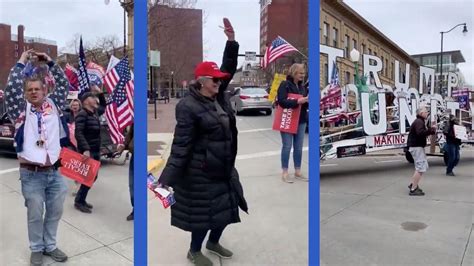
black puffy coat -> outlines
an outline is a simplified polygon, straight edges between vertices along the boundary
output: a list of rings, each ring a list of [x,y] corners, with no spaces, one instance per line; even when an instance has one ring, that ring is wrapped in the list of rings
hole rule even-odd
[[[284,108],[289,108],[296,109],[299,105],[297,100],[292,99],[288,99],[288,95],[289,93],[302,95],[304,97],[308,96],[308,90],[304,87],[302,82],[297,82],[299,83],[295,85],[293,77],[287,75],[287,80],[280,83],[277,93],[277,104]],[[301,124],[307,123],[308,113],[307,115],[308,109],[308,103],[304,103],[301,107],[299,122]]]
[[[243,189],[240,183],[238,173],[234,166],[237,153],[237,133],[236,120],[225,91],[230,79],[221,84],[216,100],[202,96],[197,87],[191,87],[189,95],[182,99],[176,107],[176,118],[177,122],[170,156],[159,180],[163,184],[174,188],[176,202],[171,208],[171,224],[186,231],[206,230],[220,228],[232,223],[240,222],[238,206],[247,212],[247,205],[243,195]],[[228,41],[224,53],[224,57],[221,71],[234,74],[236,69],[239,43]],[[214,101],[218,102],[229,118],[229,123],[223,122],[219,116]]]
[[[77,143],[77,149],[79,153],[83,153],[85,151],[96,152],[100,152],[101,145],[100,124],[99,116],[101,116],[105,111],[105,104],[106,106],[105,98],[103,94],[99,94],[98,97],[100,102],[100,106],[96,112],[92,112],[84,108],[79,112],[75,118],[75,136]]]

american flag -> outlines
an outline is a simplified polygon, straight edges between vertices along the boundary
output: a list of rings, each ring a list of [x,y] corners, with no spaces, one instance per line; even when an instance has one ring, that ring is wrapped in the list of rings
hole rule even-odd
[[[78,79],[78,73],[77,69],[76,69],[68,63],[67,63],[64,71],[70,84],[69,91],[78,91],[79,84]]]
[[[86,60],[84,50],[83,48],[82,35],[80,39],[79,57],[79,61],[78,78],[79,84],[78,88],[79,90],[79,94],[81,94],[90,90],[90,85],[88,75],[86,69]]]
[[[289,52],[295,51],[299,51],[281,37],[279,35],[271,44],[266,50],[261,62],[262,69],[263,68],[265,68],[271,63],[280,57]]]
[[[134,114],[133,103],[134,84],[129,67],[128,58],[125,57],[110,71],[106,74],[105,79],[111,80],[114,88],[108,100],[106,108],[106,115],[112,139],[115,144],[120,144],[124,142],[124,137],[122,133],[125,128],[132,123]]]
[[[459,88],[457,89],[452,91],[452,96],[456,98],[459,103],[461,109],[469,109],[469,89],[467,88]]]

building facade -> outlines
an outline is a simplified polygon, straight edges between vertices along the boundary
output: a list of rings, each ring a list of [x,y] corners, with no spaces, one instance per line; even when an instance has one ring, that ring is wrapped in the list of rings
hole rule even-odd
[[[19,25],[17,29],[17,34],[12,34],[11,25],[4,24],[0,24],[0,54],[2,58],[0,61],[0,81],[1,87],[5,87],[11,67],[17,62],[23,52],[30,49],[33,49],[39,52],[44,52],[51,56],[54,59],[56,59],[58,51],[56,42],[54,41],[40,38],[28,37],[24,35],[25,31],[25,27],[23,25]]]
[[[260,0],[260,50],[261,54],[264,54],[266,47],[276,38],[280,36],[295,47],[302,53],[307,54],[308,48],[308,1],[304,0]]]
[[[320,0],[320,44],[323,45],[343,50],[344,57],[337,58],[336,64],[339,71],[339,82],[341,85],[350,84],[354,84],[355,74],[355,65],[350,59],[350,52],[354,49],[358,50],[361,54],[367,54],[376,56],[380,58],[382,62],[382,70],[378,74],[382,84],[394,87],[395,83],[395,61],[400,61],[400,81],[405,81],[405,69],[406,64],[410,64],[410,87],[418,88],[418,78],[417,76],[419,64],[407,53],[361,16],[349,6],[341,0]],[[331,72],[328,62],[328,55],[320,53],[320,90],[328,85],[328,76]],[[359,64],[360,66],[359,74],[363,74],[363,56],[360,56]],[[372,82],[369,77],[368,82]]]
[[[149,36],[149,49],[159,51],[161,59],[159,68],[154,68],[151,74],[153,79],[153,84],[149,85],[155,88],[176,88],[181,87],[183,83],[194,79],[194,70],[197,65],[203,61],[203,29],[202,10],[198,9],[178,8],[172,8],[165,5],[155,5],[149,11]]]
[[[448,72],[455,73],[458,79],[458,85],[462,87],[465,85],[465,80],[463,75],[460,71],[458,67],[459,62],[464,64],[465,60],[460,50],[450,51],[443,52],[443,65],[442,69],[443,77],[443,88],[447,87],[448,76]],[[435,69],[435,88],[439,88],[439,84],[441,72],[441,55],[440,51],[435,53],[431,53],[412,55],[412,58],[420,65],[428,67]]]

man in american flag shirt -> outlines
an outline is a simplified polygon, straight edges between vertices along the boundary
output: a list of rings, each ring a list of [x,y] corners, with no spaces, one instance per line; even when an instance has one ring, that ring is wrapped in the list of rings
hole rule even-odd
[[[7,109],[9,117],[15,124],[15,145],[20,165],[19,169],[22,192],[27,210],[27,216],[28,234],[31,252],[31,265],[42,265],[43,255],[49,256],[54,260],[60,262],[66,261],[68,257],[56,246],[56,238],[59,221],[63,212],[63,205],[68,188],[64,179],[58,172],[59,157],[61,144],[68,141],[67,125],[62,117],[62,110],[66,102],[66,98],[68,93],[69,83],[62,70],[47,54],[28,50],[23,53],[18,62],[11,70],[5,92],[6,96]],[[44,78],[36,75],[25,77],[23,71],[29,59],[35,59],[40,62],[46,63],[55,80],[55,90],[48,95],[48,90]]]

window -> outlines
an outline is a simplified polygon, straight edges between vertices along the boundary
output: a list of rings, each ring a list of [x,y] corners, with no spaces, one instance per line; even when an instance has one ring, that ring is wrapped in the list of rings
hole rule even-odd
[[[15,50],[18,51],[18,47],[19,49],[18,45],[19,44],[15,44]]]
[[[327,85],[328,75],[328,64],[325,64],[324,67],[324,81],[323,83]]]
[[[350,84],[351,83],[350,78],[351,75],[350,72],[346,72],[345,75],[345,84]]]
[[[357,42],[354,38],[353,41],[353,47],[351,48],[356,49],[357,49]]]
[[[384,58],[382,55],[381,59],[382,65],[382,72],[384,75],[384,68],[387,66],[385,65],[384,64]]]
[[[372,55],[372,51],[369,47],[368,51],[369,55]]]
[[[394,62],[392,62],[391,65],[391,79],[394,80]]]
[[[350,57],[349,52],[350,54],[350,43],[349,45],[350,39],[348,35],[345,35],[345,48],[346,58],[349,58]]]
[[[366,45],[365,44],[361,44],[361,54],[365,54],[366,52]]]
[[[15,58],[18,58],[18,52],[15,52]]]
[[[377,52],[374,51],[374,56],[377,56]]]
[[[385,59],[385,76],[388,77],[388,71],[389,73],[388,68],[388,59]]]
[[[334,28],[333,29],[333,45],[334,47],[338,47],[338,29]]]
[[[329,44],[328,38],[329,24],[325,23],[324,22],[323,31],[323,43],[327,45]]]

